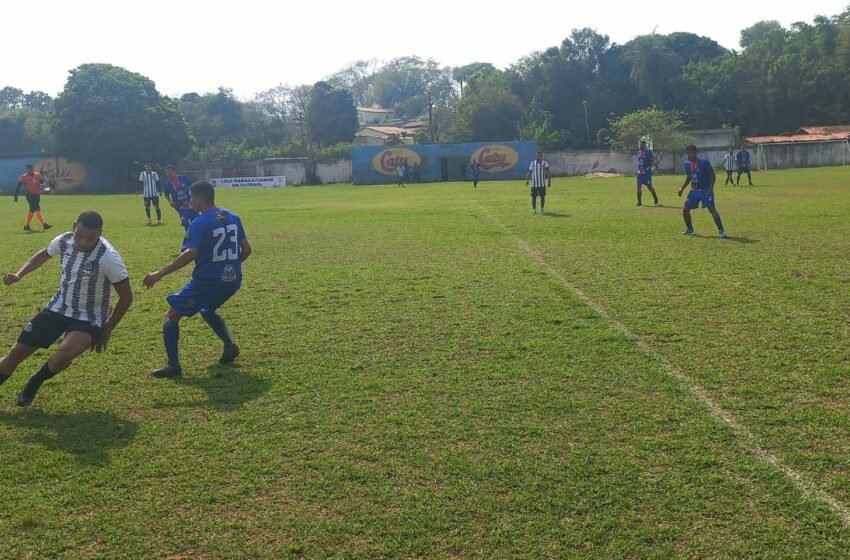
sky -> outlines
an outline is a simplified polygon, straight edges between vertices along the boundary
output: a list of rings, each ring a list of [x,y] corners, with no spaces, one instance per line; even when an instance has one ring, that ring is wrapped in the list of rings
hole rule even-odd
[[[808,0],[800,3],[777,0],[749,0],[711,3],[661,0],[646,2],[598,0],[592,1],[538,1],[530,4],[479,0],[430,0],[426,2],[390,2],[243,0],[236,2],[190,2],[183,0],[132,2],[93,0],[44,0],[33,3],[3,0],[3,51],[0,57],[0,87],[11,86],[27,91],[39,90],[55,96],[63,89],[69,70],[85,63],[110,63],[151,78],[161,93],[175,97],[188,92],[208,93],[226,86],[243,100],[280,84],[295,85],[317,81],[359,59],[384,61],[410,55],[434,59],[443,66],[459,66],[474,62],[490,62],[503,69],[529,53],[557,45],[576,28],[590,27],[621,44],[642,34],[688,32],[708,36],[727,48],[737,49],[741,30],[764,19],[775,19],[786,27],[797,21],[811,22],[817,15],[831,16],[843,12],[850,0]]]

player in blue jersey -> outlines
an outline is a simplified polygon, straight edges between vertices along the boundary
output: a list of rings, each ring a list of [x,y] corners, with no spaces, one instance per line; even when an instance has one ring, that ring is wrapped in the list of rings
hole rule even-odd
[[[184,175],[178,175],[173,165],[168,165],[165,169],[166,180],[164,184],[164,193],[171,205],[178,213],[181,219],[181,223],[187,231],[191,222],[198,214],[192,207],[190,199],[190,194],[189,189],[191,185],[191,181]]]
[[[686,186],[691,185],[691,190],[684,203],[683,214],[686,228],[683,232],[684,235],[693,235],[694,231],[691,216],[691,211],[700,205],[709,210],[714,220],[721,238],[726,238],[726,234],[719,214],[715,206],[714,197],[714,191],[716,176],[711,163],[706,159],[697,156],[697,146],[689,145],[686,150],[687,158],[683,165],[687,177],[678,193],[680,198]]]
[[[637,206],[642,206],[642,186],[646,185],[653,197],[655,206],[660,204],[655,190],[652,184],[652,172],[653,166],[657,166],[652,150],[647,149],[647,145],[645,141],[641,141],[639,150],[637,153]]]
[[[480,176],[482,167],[480,163],[476,160],[474,158],[470,166],[472,174],[473,180],[473,187],[476,188],[480,180]]]
[[[163,338],[168,360],[167,365],[152,372],[156,378],[180,377],[183,373],[178,356],[179,322],[181,318],[200,314],[225,345],[219,363],[231,363],[239,354],[239,348],[233,341],[224,321],[215,311],[239,290],[242,278],[242,264],[250,255],[252,250],[239,217],[227,210],[215,206],[215,192],[212,184],[201,180],[190,187],[192,207],[198,212],[198,217],[191,222],[184,241],[182,253],[173,262],[157,271],[147,274],[143,282],[147,288],[152,288],[159,280],[195,261],[191,280],[177,293],[165,297],[170,306],[166,314],[163,329]]]
[[[736,154],[737,170],[736,186],[740,184],[740,179],[742,174],[746,174],[749,182],[749,186],[752,186],[751,164],[750,155],[745,146],[743,144],[740,151]]]

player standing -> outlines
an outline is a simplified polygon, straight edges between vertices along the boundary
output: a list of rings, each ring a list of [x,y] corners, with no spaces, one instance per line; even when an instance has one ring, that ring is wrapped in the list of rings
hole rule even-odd
[[[532,214],[537,214],[536,205],[537,197],[540,196],[540,213],[544,214],[545,201],[547,185],[551,187],[551,180],[548,161],[543,160],[543,152],[539,149],[536,153],[536,158],[530,164],[526,180],[526,186],[528,186],[530,181],[532,182],[531,190],[532,206]]]
[[[189,225],[194,218],[199,214],[192,208],[189,189],[191,185],[189,178],[184,175],[178,175],[173,165],[168,165],[165,169],[166,179],[164,190],[165,196],[169,199],[171,206],[176,209],[180,217],[184,229],[188,231]]]
[[[140,174],[139,179],[142,189],[144,199],[145,211],[147,217],[148,225],[152,225],[151,216],[151,203],[155,208],[158,226],[162,224],[161,217],[161,211],[159,203],[159,177],[156,171],[152,171],[152,164],[146,163],[143,170]]]
[[[693,235],[694,231],[692,223],[691,213],[692,209],[698,208],[700,204],[710,212],[714,220],[721,238],[727,237],[721,218],[715,206],[714,191],[716,176],[711,163],[706,159],[697,156],[697,146],[691,144],[686,148],[687,158],[683,165],[686,175],[685,180],[677,195],[681,197],[686,185],[691,184],[691,190],[686,199],[683,206],[683,215],[686,227],[682,234],[687,235]]]
[[[642,140],[637,155],[637,206],[642,206],[642,186],[646,185],[653,197],[655,206],[660,204],[655,190],[652,184],[652,168],[657,165],[653,152],[647,148],[646,142]]]
[[[43,176],[39,173],[34,171],[34,166],[31,164],[26,164],[26,172],[19,177],[14,196],[14,201],[18,203],[18,197],[22,187],[25,187],[25,193],[26,199],[29,205],[29,211],[23,229],[25,231],[32,231],[31,222],[34,215],[37,217],[42,226],[45,231],[51,228],[51,224],[45,222],[40,207],[40,196],[42,188],[45,182]]]
[[[213,185],[205,180],[191,185],[191,205],[199,214],[190,225],[183,246],[183,252],[171,263],[157,271],[147,274],[143,282],[147,288],[152,288],[159,280],[195,261],[191,280],[178,293],[167,296],[166,300],[170,306],[166,314],[163,329],[163,339],[168,361],[167,365],[152,372],[153,376],[159,378],[180,377],[182,373],[178,348],[180,319],[199,313],[225,345],[219,363],[224,364],[232,362],[240,353],[223,319],[215,312],[240,289],[242,278],[242,264],[252,252],[239,216],[215,205],[215,193]]]

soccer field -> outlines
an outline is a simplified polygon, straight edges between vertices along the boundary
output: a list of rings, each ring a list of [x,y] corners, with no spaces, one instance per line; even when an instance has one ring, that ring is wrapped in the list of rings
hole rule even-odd
[[[21,232],[27,205],[0,198],[2,272],[13,271],[88,208],[104,214],[106,236],[125,257],[136,299],[105,355],[88,354],[43,386],[31,408],[17,409],[14,396],[48,356],[40,351],[0,388],[0,558],[752,558],[847,558],[850,554],[850,270],[850,169],[829,169],[754,173],[755,187],[717,187],[717,204],[730,238],[720,239],[706,210],[693,212],[697,237],[682,237],[680,175],[655,178],[663,206],[635,208],[634,179],[555,178],[544,215],[530,215],[530,198],[523,182],[365,187],[342,186],[218,192],[219,204],[241,215],[254,250],[241,291],[221,310],[243,352],[234,366],[218,366],[219,342],[199,317],[185,322],[180,333],[184,378],[156,381],[148,371],[165,364],[161,333],[165,294],[178,289],[189,276],[189,267],[145,291],[140,280],[178,255],[183,233],[170,209],[164,227],[146,227],[141,196],[43,196],[44,216],[57,227],[47,234]],[[0,343],[4,351],[57,288],[58,264],[52,261],[17,285],[0,288]]]

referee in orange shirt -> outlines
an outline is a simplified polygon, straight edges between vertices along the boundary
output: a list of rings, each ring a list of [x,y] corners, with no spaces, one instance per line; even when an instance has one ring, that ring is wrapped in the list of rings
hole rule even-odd
[[[34,167],[31,163],[26,165],[27,171],[19,177],[13,201],[18,202],[18,196],[22,187],[25,187],[25,195],[29,206],[29,210],[24,227],[24,231],[33,231],[30,225],[34,214],[37,218],[45,231],[52,227],[51,224],[45,222],[41,212],[40,203],[40,196],[42,188],[45,182],[41,174],[34,171]]]

